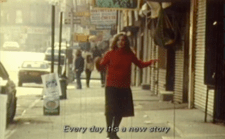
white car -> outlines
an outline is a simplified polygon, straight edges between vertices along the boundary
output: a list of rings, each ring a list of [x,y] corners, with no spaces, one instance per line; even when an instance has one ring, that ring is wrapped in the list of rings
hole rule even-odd
[[[3,50],[14,51],[16,51],[20,50],[20,44],[19,46],[18,42],[5,42],[3,45]]]
[[[52,48],[51,47],[47,48],[47,49],[45,53],[45,57],[44,60],[50,62],[52,61],[52,55],[51,57]],[[66,54],[66,47],[61,47],[61,52],[60,56],[61,54],[60,60],[60,64],[64,64],[64,62]],[[59,47],[55,47],[54,52],[54,63],[58,63],[59,55],[58,57],[59,51]]]

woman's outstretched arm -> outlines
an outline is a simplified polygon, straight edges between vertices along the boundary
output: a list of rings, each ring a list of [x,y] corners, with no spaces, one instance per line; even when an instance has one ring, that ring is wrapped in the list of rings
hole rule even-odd
[[[153,64],[159,60],[157,59],[156,59],[144,62],[144,61],[138,59],[135,55],[136,54],[133,54],[132,61],[134,64],[140,68],[144,68],[150,66],[152,64]]]

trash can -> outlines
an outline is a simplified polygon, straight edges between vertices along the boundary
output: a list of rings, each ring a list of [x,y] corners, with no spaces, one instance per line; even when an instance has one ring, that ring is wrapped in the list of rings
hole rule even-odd
[[[67,78],[64,76],[60,76],[59,79],[61,88],[62,96],[61,94],[60,99],[67,99]]]

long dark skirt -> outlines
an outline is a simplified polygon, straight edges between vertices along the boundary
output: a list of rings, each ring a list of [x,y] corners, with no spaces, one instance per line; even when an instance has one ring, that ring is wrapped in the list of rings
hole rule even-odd
[[[111,115],[116,116],[129,117],[134,116],[134,109],[133,102],[132,93],[130,88],[124,88],[108,87],[107,85],[105,92],[105,115]]]

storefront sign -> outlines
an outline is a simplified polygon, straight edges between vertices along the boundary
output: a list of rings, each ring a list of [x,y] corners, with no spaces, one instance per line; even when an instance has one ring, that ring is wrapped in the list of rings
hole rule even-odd
[[[73,19],[73,24],[81,24],[81,19]],[[64,22],[64,24],[71,24],[71,19],[65,19]]]
[[[74,41],[77,42],[88,42],[88,40],[89,36],[84,34],[76,34],[75,32],[74,37]]]
[[[74,16],[82,16],[80,17],[85,16],[89,17],[90,16],[90,12],[76,12],[75,11]]]
[[[90,30],[90,34],[93,35],[97,35],[99,32],[100,31],[94,30]]]
[[[106,8],[137,8],[137,7],[138,0],[93,0],[94,2],[95,7]]]
[[[90,15],[91,24],[100,25],[106,25],[104,24],[109,25],[116,24],[117,12],[113,10],[91,10],[91,17]]]
[[[111,30],[112,26],[113,25],[96,25],[96,30]]]

